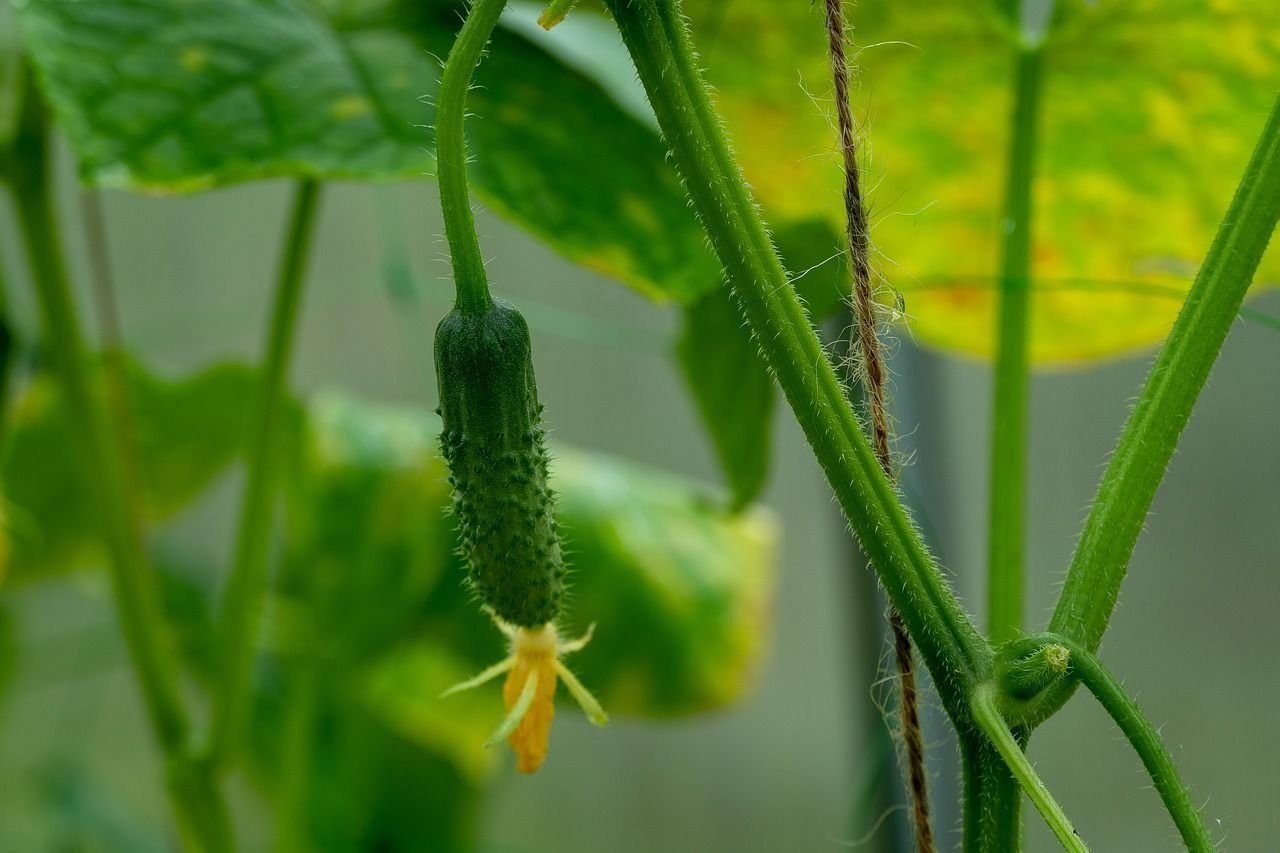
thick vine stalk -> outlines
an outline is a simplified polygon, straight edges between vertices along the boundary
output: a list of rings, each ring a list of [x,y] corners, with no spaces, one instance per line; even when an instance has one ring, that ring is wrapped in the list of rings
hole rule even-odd
[[[911,633],[953,719],[969,718],[968,695],[990,668],[992,653],[954,597],[883,471],[776,253],[728,145],[697,66],[683,16],[675,0],[608,0],[608,5],[639,74],[677,168],[762,353],[772,369],[863,548]]]
[[[857,350],[860,356],[874,451],[886,478],[895,479],[890,443],[891,429],[887,411],[886,372],[879,336],[878,312],[871,281],[869,221],[861,187],[856,135],[850,103],[848,62],[845,49],[846,31],[843,0],[825,0],[825,16],[844,175],[843,197],[845,206],[847,247],[853,276],[853,300]],[[916,849],[922,853],[930,853],[935,847],[929,812],[928,785],[912,643],[907,628],[898,612],[890,605],[889,619],[898,674],[900,727],[905,749]]]

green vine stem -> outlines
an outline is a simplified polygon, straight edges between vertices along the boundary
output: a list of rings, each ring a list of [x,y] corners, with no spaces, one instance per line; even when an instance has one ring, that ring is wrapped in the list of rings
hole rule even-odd
[[[999,300],[998,340],[994,374],[994,404],[991,439],[988,600],[988,631],[992,642],[998,644],[1013,638],[1022,629],[1024,589],[1025,496],[1029,369],[1028,348],[1032,212],[1032,190],[1036,128],[1041,84],[1042,51],[1039,44],[1019,46],[1015,57],[1014,102],[1011,118]]]
[[[963,791],[963,832],[962,849],[967,853],[1014,853],[1021,849],[1021,789],[999,753],[981,730],[972,729],[960,732],[959,741],[961,757]]]
[[[804,310],[792,288],[730,150],[700,74],[683,17],[675,0],[607,0],[691,199],[755,337],[786,396],[868,558],[880,575],[891,601],[903,617],[954,720],[968,717],[967,696],[990,668],[991,651],[957,603],[898,498],[895,488],[886,478]]]
[[[279,773],[279,805],[276,846],[277,853],[306,853],[311,849],[309,823],[309,800],[313,770],[316,723],[320,702],[321,666],[315,659],[299,656],[292,677],[288,682]]]
[[[971,702],[974,720],[1004,761],[1023,790],[1031,800],[1065,850],[1075,853],[1087,853],[1087,847],[1079,837],[1061,808],[1036,773],[1018,740],[1003,718],[999,707],[1000,693],[994,684],[985,683],[975,689]],[[1003,848],[981,848],[986,850]]]
[[[115,429],[99,395],[94,393],[89,359],[63,259],[64,255],[52,194],[52,175],[47,124],[37,93],[30,87],[23,102],[23,114],[11,161],[22,166],[5,171],[13,196],[45,332],[62,385],[71,423],[77,424],[74,444],[107,553],[106,559],[119,621],[153,734],[166,760],[168,790],[187,849],[215,852],[231,849],[231,833],[219,790],[208,782],[202,766],[188,755],[188,719],[182,703],[174,643],[164,618],[158,585],[148,566],[141,532],[130,502],[126,474]]]
[[[1046,658],[1055,661],[1054,669],[1058,669],[1057,661],[1061,660],[1064,677],[1075,677],[1091,692],[1111,717],[1138,754],[1166,808],[1178,829],[1187,848],[1192,853],[1212,853],[1214,846],[1208,831],[1155,727],[1146,719],[1139,707],[1115,677],[1094,654],[1070,639],[1054,634],[1041,634],[1023,638],[1004,652],[1000,670],[1001,681],[1008,681],[1009,675],[1028,668],[1026,663]]]
[[[464,127],[466,95],[486,44],[506,4],[506,0],[475,0],[446,61],[436,99],[436,153],[439,194],[454,277],[457,308],[466,313],[483,314],[492,303],[470,201],[467,178]]]
[[[1280,101],[1278,97],[1239,186],[1173,328],[1152,369],[1107,468],[1083,530],[1050,625],[1050,631],[1068,637],[1090,652],[1096,650],[1113,610],[1129,560],[1156,491],[1196,401],[1230,329],[1280,216]]]
[[[319,182],[310,179],[299,182],[294,193],[270,319],[260,395],[251,427],[247,479],[240,516],[235,559],[222,606],[221,629],[222,669],[216,696],[210,754],[215,765],[224,766],[237,747],[248,712],[257,633],[268,584],[268,568],[280,435],[287,407],[286,381],[320,192]]]

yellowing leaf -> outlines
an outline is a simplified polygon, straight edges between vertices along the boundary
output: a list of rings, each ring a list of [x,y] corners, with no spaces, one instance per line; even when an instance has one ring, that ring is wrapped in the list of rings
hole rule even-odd
[[[1152,344],[1167,332],[1251,151],[1280,77],[1280,4],[1224,0],[1064,3],[1046,49],[1033,230],[1035,298],[1032,320],[1032,356],[1040,364],[1067,363],[1121,353]],[[927,7],[879,1],[849,5],[858,69],[855,114],[864,118],[875,241],[889,282],[902,293],[915,336],[926,343],[983,356],[992,352],[1013,50],[1010,28],[990,6],[952,1]],[[821,5],[805,3],[687,1],[695,39],[748,178],[774,223],[816,215],[838,224],[842,216]],[[1259,273],[1264,282],[1280,278],[1280,261],[1274,247]]]

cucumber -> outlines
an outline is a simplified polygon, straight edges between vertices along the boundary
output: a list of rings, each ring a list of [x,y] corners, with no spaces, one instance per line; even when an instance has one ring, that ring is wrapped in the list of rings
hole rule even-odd
[[[483,312],[452,310],[436,329],[435,354],[443,429],[440,445],[449,469],[462,552],[468,566],[469,584],[493,614],[507,624],[531,629],[554,621],[561,609],[566,575],[559,532],[555,518],[555,497],[548,485],[548,457],[533,367],[530,337],[525,319],[511,303],[495,298]]]

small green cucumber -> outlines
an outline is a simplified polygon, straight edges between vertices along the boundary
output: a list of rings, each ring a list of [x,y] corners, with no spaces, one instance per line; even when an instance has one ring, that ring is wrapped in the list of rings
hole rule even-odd
[[[532,362],[530,338],[526,322],[514,305],[496,298],[482,313],[453,310],[439,323],[434,341],[443,428],[440,445],[449,468],[462,551],[468,565],[470,582],[484,604],[505,623],[529,628],[551,623],[558,615],[564,591],[565,570],[554,512],[555,497],[548,484],[548,458]]]

